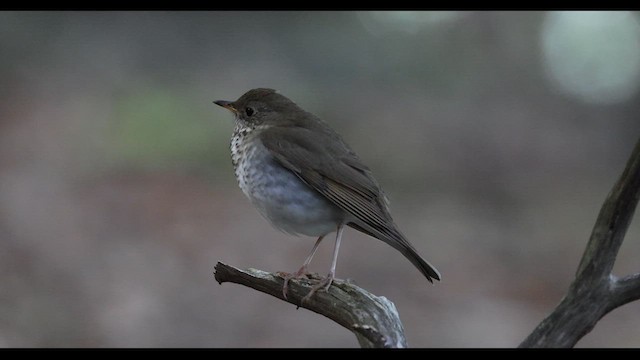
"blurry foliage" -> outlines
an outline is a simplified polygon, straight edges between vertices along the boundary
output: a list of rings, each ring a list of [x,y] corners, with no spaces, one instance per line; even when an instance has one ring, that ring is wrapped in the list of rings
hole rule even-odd
[[[229,159],[218,149],[227,147],[228,139],[227,127],[220,131],[213,124],[212,111],[205,114],[200,110],[204,107],[192,104],[192,96],[156,86],[129,92],[126,96],[120,96],[115,104],[111,141],[111,156],[114,163],[130,167],[144,169],[187,168],[212,169],[229,163]]]

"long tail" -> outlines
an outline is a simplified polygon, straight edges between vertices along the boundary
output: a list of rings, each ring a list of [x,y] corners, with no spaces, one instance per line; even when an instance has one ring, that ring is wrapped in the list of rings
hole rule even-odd
[[[388,227],[383,229],[381,231],[368,226],[361,226],[358,224],[352,222],[347,225],[360,231],[383,241],[391,246],[400,252],[426,277],[429,282],[433,283],[433,279],[440,281],[441,277],[440,273],[430,264],[419,255],[415,249],[401,233],[397,229]]]

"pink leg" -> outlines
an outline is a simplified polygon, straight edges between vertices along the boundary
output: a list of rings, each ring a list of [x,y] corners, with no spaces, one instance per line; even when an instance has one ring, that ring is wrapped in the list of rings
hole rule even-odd
[[[310,253],[299,270],[293,274],[289,274],[284,277],[283,294],[284,298],[287,299],[288,285],[289,281],[294,278],[297,279],[304,277],[307,271],[307,268],[311,261],[319,246],[325,235],[318,238],[313,247]]]
[[[335,277],[335,272],[336,268],[339,249],[341,241],[342,233],[344,229],[343,225],[341,223],[337,228],[336,241],[334,247],[333,258],[329,274],[311,289],[311,290],[302,300],[302,302],[309,300],[314,293],[323,288],[327,292]]]

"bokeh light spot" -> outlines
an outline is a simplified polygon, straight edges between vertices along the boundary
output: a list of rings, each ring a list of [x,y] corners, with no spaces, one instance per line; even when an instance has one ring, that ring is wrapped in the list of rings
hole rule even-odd
[[[564,11],[547,13],[543,24],[541,37],[543,58],[552,82],[561,92],[585,102],[604,105],[622,102],[629,99],[637,91],[640,84],[640,26],[635,15],[629,11],[607,12],[593,11],[579,12]]]

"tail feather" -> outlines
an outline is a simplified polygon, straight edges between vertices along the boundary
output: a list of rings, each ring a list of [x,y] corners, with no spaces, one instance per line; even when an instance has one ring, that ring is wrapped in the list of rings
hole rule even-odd
[[[356,223],[350,222],[348,225],[360,231],[383,241],[391,246],[400,252],[426,277],[429,282],[433,283],[433,279],[440,281],[442,277],[435,267],[434,267],[420,256],[415,249],[401,233],[396,228],[386,228],[381,231],[368,226],[362,226]]]

